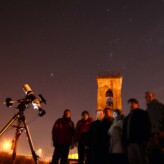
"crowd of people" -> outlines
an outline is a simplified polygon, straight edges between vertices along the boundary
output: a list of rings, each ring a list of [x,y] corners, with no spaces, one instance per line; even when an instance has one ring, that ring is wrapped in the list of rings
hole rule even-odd
[[[59,164],[59,160],[61,164],[67,164],[68,159],[69,149],[74,148],[74,146],[77,146],[78,154],[78,164],[115,164],[119,163],[130,164],[164,164],[164,105],[158,101],[155,97],[154,93],[150,92],[146,92],[145,96],[147,107],[145,110],[140,108],[138,100],[134,98],[128,100],[129,109],[129,113],[126,117],[120,109],[112,109],[108,107],[103,110],[96,110],[96,120],[93,120],[90,116],[88,111],[83,111],[81,114],[81,119],[77,121],[76,126],[71,119],[71,111],[68,109],[65,110],[62,118],[57,119],[53,127],[52,132],[52,136],[54,151],[52,158],[52,164]]]

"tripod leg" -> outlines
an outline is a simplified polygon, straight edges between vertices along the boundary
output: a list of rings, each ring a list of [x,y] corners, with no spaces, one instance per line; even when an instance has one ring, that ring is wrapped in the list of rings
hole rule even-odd
[[[16,151],[18,142],[18,140],[23,131],[24,128],[22,128],[20,127],[21,123],[18,119],[18,124],[16,128],[15,138],[16,139],[12,141],[12,147],[13,151],[12,156],[12,160],[15,160],[16,155]]]
[[[15,120],[20,117],[19,113],[15,115],[14,116],[6,125],[0,132],[0,136],[4,133]]]
[[[35,153],[34,148],[32,141],[32,139],[27,125],[25,119],[23,121],[24,127],[26,131],[26,133],[28,140],[31,151],[35,164],[38,164],[38,155]]]

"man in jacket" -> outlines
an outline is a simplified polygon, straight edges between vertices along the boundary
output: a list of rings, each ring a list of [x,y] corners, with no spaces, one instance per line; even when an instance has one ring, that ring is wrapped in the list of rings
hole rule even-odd
[[[89,164],[89,142],[88,144],[89,137],[88,139],[89,135],[88,132],[91,124],[93,121],[93,119],[89,117],[89,115],[88,111],[83,111],[81,114],[82,118],[77,122],[76,127],[75,133],[76,135],[75,134],[76,143],[79,145],[77,146],[78,152],[78,163],[80,164],[84,164],[84,160],[85,162],[85,164]]]
[[[139,108],[139,104],[137,100],[133,98],[132,98],[128,100],[128,104],[130,105],[130,113],[125,117],[123,125],[123,139],[122,137],[123,145],[127,148],[128,152],[128,156],[129,164],[146,164],[148,163],[148,159],[146,153],[146,147],[150,137],[151,133],[151,129],[150,120],[148,116],[147,112]]]
[[[57,120],[54,125],[52,131],[52,137],[54,148],[55,148],[54,153],[52,159],[52,164],[58,164],[60,158],[60,164],[67,164],[68,155],[69,151],[69,148],[73,142],[74,134],[74,124],[72,120],[71,119],[71,113],[69,109],[66,109],[64,112],[63,117],[58,119]]]
[[[149,147],[148,151],[149,155],[150,164],[154,164],[158,163],[159,164],[163,164],[164,162],[164,155],[162,151],[162,150],[164,147],[164,105],[158,101],[155,97],[154,93],[150,91],[147,91],[145,94],[147,108],[146,110],[148,113],[151,123],[151,138],[149,143]]]
[[[89,129],[89,134],[90,156],[90,164],[108,164],[108,155],[109,143],[108,130],[109,126],[109,122],[106,121],[105,116],[104,110],[98,110],[97,109],[96,114],[97,119],[91,123],[90,130]]]

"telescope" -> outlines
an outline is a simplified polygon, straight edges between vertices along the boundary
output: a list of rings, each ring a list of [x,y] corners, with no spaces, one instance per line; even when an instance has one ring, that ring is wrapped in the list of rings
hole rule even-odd
[[[29,129],[27,124],[26,121],[24,113],[25,109],[31,104],[32,104],[33,108],[39,111],[38,115],[41,116],[45,115],[46,111],[41,108],[41,103],[47,104],[46,103],[46,101],[42,95],[40,93],[37,98],[34,93],[28,84],[24,84],[23,87],[23,89],[26,95],[25,98],[13,101],[11,98],[6,98],[5,102],[3,103],[8,107],[13,107],[11,106],[15,103],[18,103],[17,109],[19,109],[19,110],[4,127],[0,132],[0,136],[13,124],[16,119],[17,121],[17,126],[12,126],[15,127],[16,127],[15,138],[13,141],[13,148],[12,159],[14,163],[14,161],[16,157],[16,152],[18,141],[19,138],[23,130],[24,132],[25,130],[28,140],[29,144],[33,158],[35,164],[38,164],[38,156],[35,151]]]
[[[41,103],[42,103],[46,104],[46,100],[44,98],[40,93],[37,98],[34,93],[28,84],[24,84],[23,87],[23,91],[24,91],[26,95],[25,98],[17,100],[13,100],[10,98],[6,98],[5,102],[3,103],[8,107],[13,107],[11,106],[15,103],[20,103],[17,108],[20,110],[24,110],[28,107],[29,107],[30,104],[32,104],[33,108],[38,110],[38,115],[41,116],[45,115],[46,114],[45,109],[44,111],[41,107]]]

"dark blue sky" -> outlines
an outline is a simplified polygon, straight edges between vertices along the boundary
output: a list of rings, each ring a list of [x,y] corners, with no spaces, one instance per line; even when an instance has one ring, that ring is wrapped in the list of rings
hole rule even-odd
[[[19,1],[10,1],[0,2],[0,76],[0,98],[1,102],[0,107],[0,129],[6,124],[18,109],[6,108],[3,102],[7,96],[17,100],[25,96],[22,87],[25,83],[29,84],[36,95],[41,93],[47,100],[47,105],[42,107],[48,112],[45,116],[34,119],[38,112],[33,110],[32,108],[25,111],[27,122],[31,122],[29,125],[34,144],[37,149],[41,147],[47,155],[51,155],[53,149],[51,141],[51,130],[54,123],[57,118],[61,117],[65,108],[69,108],[72,112],[72,118],[75,123],[80,119],[80,115],[83,110],[88,110],[93,118],[97,105],[97,90],[96,77],[99,72],[114,71],[120,71],[123,76],[122,96],[123,102],[123,112],[128,113],[126,102],[129,98],[134,97],[139,100],[142,108],[145,108],[144,92],[148,90],[154,91],[157,98],[164,103],[164,63],[164,0],[127,1],[119,0],[77,0],[29,1],[21,0]],[[24,133],[20,140],[18,147],[19,152],[24,153],[30,153]],[[1,137],[0,143],[7,138],[12,138],[15,136],[10,134],[15,130],[10,130]]]

